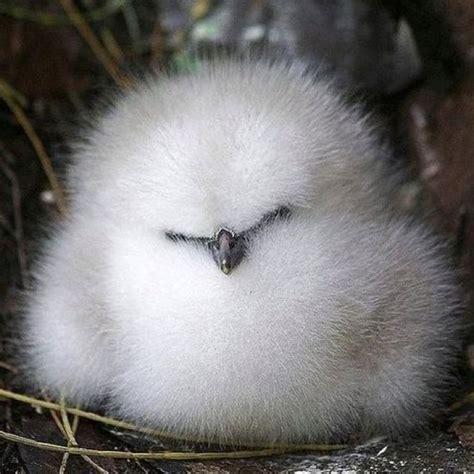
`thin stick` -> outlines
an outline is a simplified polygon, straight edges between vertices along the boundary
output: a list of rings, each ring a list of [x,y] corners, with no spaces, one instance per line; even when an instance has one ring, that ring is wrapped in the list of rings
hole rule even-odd
[[[6,217],[0,212],[0,225],[7,233],[7,234],[15,240],[16,238],[15,232],[14,230],[9,223]]]
[[[151,49],[150,54],[150,65],[160,64],[162,56],[163,42],[163,33],[159,16],[157,12],[154,26],[150,38],[150,45]]]
[[[62,423],[60,419],[55,411],[51,409],[48,410],[54,422],[65,439],[67,439],[67,435]],[[44,391],[42,391],[42,396],[46,399],[49,403],[50,401]]]
[[[122,12],[127,30],[131,43],[133,50],[138,53],[137,46],[140,42],[141,34],[139,21],[135,10],[132,3],[123,7]]]
[[[63,456],[61,463],[59,472],[60,474],[64,474],[66,471],[68,461],[69,457],[69,453],[64,453]],[[76,416],[74,416],[73,421],[72,430],[74,434],[75,435],[77,431],[79,422],[79,418],[76,414]],[[68,442],[68,446],[70,445]]]
[[[0,79],[0,96],[5,102],[12,112],[30,141],[38,157],[56,198],[56,204],[59,210],[62,214],[66,214],[66,201],[64,193],[52,166],[51,161],[42,142],[37,134],[28,118],[21,107],[14,99],[10,92],[11,88],[3,79]]]
[[[67,465],[69,457],[69,453],[64,453],[63,456],[60,467],[60,469],[59,473],[62,474],[66,472]],[[73,419],[73,423],[72,430],[74,434],[77,432],[78,425],[79,421],[79,417],[76,414]],[[69,447],[69,442],[68,445]]]
[[[75,416],[75,420],[77,420],[75,424],[75,428],[71,426],[66,410],[66,407],[64,397],[61,397],[61,401],[60,405],[61,411],[61,417],[64,428],[68,442],[68,446],[78,447],[78,444],[75,438],[75,433],[77,429],[79,419],[77,415]],[[93,461],[90,457],[86,455],[81,455],[85,462],[86,462],[98,472],[102,474],[108,474],[108,471],[105,470]],[[69,453],[65,453],[62,462],[60,470],[60,474],[64,473],[67,463]],[[62,473],[61,473],[61,469],[63,469]]]
[[[67,465],[69,460],[70,454],[66,452],[67,453],[64,453],[62,458],[59,470],[59,474],[64,474],[66,473]],[[68,446],[69,448],[70,444],[68,441]]]
[[[66,407],[66,412],[69,414],[76,415],[89,420],[127,430],[140,432],[149,435],[166,438],[180,439],[169,434],[147,428],[141,428],[129,423],[112,418],[99,415],[95,413],[86,411],[76,408]],[[60,405],[53,402],[38,399],[25,395],[13,392],[0,388],[0,396],[14,400],[50,410],[60,411]]]
[[[54,410],[49,410],[49,412],[59,430],[65,439],[67,439],[67,434],[63,425],[61,422],[61,421],[57,414]]]
[[[59,474],[65,474],[70,454],[66,452],[67,453],[64,453],[62,458],[59,470]],[[68,443],[68,448],[70,445],[70,443]]]
[[[198,461],[228,459],[239,459],[263,457],[278,455],[290,452],[305,451],[301,449],[270,448],[259,450],[250,450],[226,452],[205,452],[201,453],[191,452],[174,452],[170,451],[160,452],[133,452],[121,451],[99,450],[75,447],[71,447],[42,442],[3,431],[0,430],[0,438],[10,441],[45,450],[76,455],[84,455],[110,458],[127,459],[161,460]]]
[[[60,408],[61,418],[66,434],[66,436],[71,443],[75,446],[77,446],[77,443],[75,439],[75,435],[70,424],[69,420],[67,415],[65,402],[64,397],[61,397]]]
[[[117,64],[106,51],[90,26],[84,19],[81,13],[75,4],[73,0],[58,0],[65,12],[84,40],[89,46],[96,57],[116,83],[118,85],[125,88],[130,86],[131,82],[129,78],[122,74]]]
[[[474,402],[474,392],[470,392],[472,393],[467,394],[464,398],[454,403],[447,408],[447,411],[450,412],[456,411],[460,408],[467,404],[472,403]]]
[[[125,55],[114,36],[114,35],[110,29],[106,27],[102,27],[100,33],[100,37],[105,49],[111,58],[118,64],[122,63],[124,59]]]
[[[14,224],[14,234],[17,246],[17,258],[20,272],[20,276],[22,287],[26,288],[28,279],[27,274],[27,263],[25,246],[23,228],[21,193],[19,183],[15,173],[11,170],[6,161],[0,157],[0,166],[11,185],[11,197],[13,210]]]
[[[171,433],[156,430],[144,427],[138,427],[130,423],[99,415],[95,413],[84,411],[76,408],[64,407],[67,413],[115,427],[127,430],[134,431],[160,438],[164,438],[182,441],[198,442],[204,440],[196,440],[184,439]],[[293,451],[332,451],[344,449],[349,445],[307,444],[274,444],[271,449],[283,449]],[[58,411],[61,409],[58,404],[38,399],[6,390],[0,388],[0,396],[47,409]],[[248,447],[263,448],[268,447],[260,444],[245,443],[244,446]]]
[[[19,372],[19,370],[14,366],[13,365],[6,362],[0,360],[0,368],[7,370],[12,373],[14,374],[18,374]]]
[[[15,6],[13,3],[4,5],[1,1],[0,4],[0,14],[7,15],[17,20],[35,22],[45,26],[69,25],[71,21],[65,14],[57,14],[34,10],[27,7]],[[104,5],[93,10],[88,11],[84,16],[86,21],[97,22],[105,20],[106,18],[115,14],[121,9],[123,9],[130,0],[108,0]]]

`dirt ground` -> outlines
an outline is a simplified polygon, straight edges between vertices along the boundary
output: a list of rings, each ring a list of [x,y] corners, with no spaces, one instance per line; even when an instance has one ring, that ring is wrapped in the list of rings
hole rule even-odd
[[[67,159],[69,139],[73,138],[82,119],[110,89],[123,88],[148,68],[190,68],[197,53],[273,46],[281,54],[302,58],[309,63],[324,64],[352,94],[378,116],[395,151],[396,165],[406,170],[397,205],[404,209],[428,213],[439,231],[455,245],[467,295],[473,293],[474,281],[474,3],[463,0],[408,0],[376,2],[369,0],[303,0],[297,3],[274,0],[215,1],[207,0],[75,0],[0,0],[0,388],[24,394],[25,390],[21,368],[15,361],[14,346],[23,290],[30,284],[29,270],[47,221],[61,218],[67,203],[67,191],[63,191],[62,177]],[[464,402],[452,407],[438,428],[417,440],[398,442],[375,440],[367,446],[346,448],[335,453],[298,453],[255,459],[207,461],[158,461],[92,457],[96,465],[74,455],[65,461],[64,455],[0,439],[0,472],[57,472],[62,464],[67,472],[251,472],[396,471],[456,472],[474,470],[474,416],[469,397],[474,359],[470,338],[467,343],[463,388],[456,397]],[[82,419],[76,434],[78,446],[101,450],[156,452],[160,450],[208,451],[212,448],[151,438],[129,431]],[[36,440],[65,446],[66,442],[48,408],[39,409],[0,394],[0,430]],[[474,308],[470,302],[468,318]]]

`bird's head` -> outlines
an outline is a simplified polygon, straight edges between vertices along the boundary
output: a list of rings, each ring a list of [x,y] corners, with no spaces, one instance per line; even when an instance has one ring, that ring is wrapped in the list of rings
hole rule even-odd
[[[347,169],[347,156],[365,154],[370,141],[360,134],[356,119],[345,109],[325,82],[319,82],[298,70],[280,65],[228,62],[209,65],[194,75],[154,81],[139,87],[107,114],[93,139],[89,154],[94,155],[82,169],[85,174],[92,165],[102,174],[103,189],[93,190],[103,207],[123,219],[125,224],[134,223],[180,245],[192,242],[207,247],[210,255],[225,274],[231,273],[245,258],[248,238],[284,219],[291,219],[292,214],[324,204],[330,193],[354,178]]]

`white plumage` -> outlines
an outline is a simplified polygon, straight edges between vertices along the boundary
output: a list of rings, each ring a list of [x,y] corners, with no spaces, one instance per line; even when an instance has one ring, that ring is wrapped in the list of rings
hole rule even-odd
[[[36,383],[56,395],[65,390],[70,400],[91,406],[106,398],[113,414],[189,436],[221,441],[310,441],[345,438],[353,434],[396,434],[423,427],[439,409],[459,347],[458,293],[453,273],[439,245],[427,230],[390,208],[388,175],[383,164],[387,153],[360,112],[343,104],[326,81],[305,73],[300,67],[258,61],[226,61],[205,64],[194,74],[149,80],[116,102],[77,148],[69,179],[72,194],[70,214],[51,238],[38,265],[37,280],[26,314],[27,363]],[[223,227],[233,236],[244,233],[245,255],[234,262],[230,275],[220,270],[206,240]],[[268,215],[283,205],[290,213]]]

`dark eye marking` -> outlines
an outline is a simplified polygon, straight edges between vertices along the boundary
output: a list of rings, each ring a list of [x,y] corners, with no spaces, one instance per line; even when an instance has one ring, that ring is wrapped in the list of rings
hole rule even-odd
[[[280,219],[285,219],[289,217],[290,217],[291,213],[290,209],[285,206],[283,206],[267,214],[258,222],[256,226],[258,227],[259,226],[268,224]]]
[[[171,232],[166,232],[165,234],[166,238],[175,242],[185,242],[194,243],[202,245],[206,245],[212,240],[211,238],[187,236],[183,234]]]
[[[254,233],[268,225],[280,219],[286,219],[290,217],[291,213],[290,209],[286,206],[282,206],[267,214],[255,225],[247,230],[240,233],[236,237],[244,236],[250,232]],[[200,245],[209,245],[215,238],[203,237],[198,237],[188,236],[184,234],[169,231],[165,233],[166,238],[175,242],[179,242],[194,243]],[[231,246],[236,245],[232,241]]]
[[[291,212],[289,208],[285,206],[282,206],[270,212],[263,216],[263,218],[252,227],[246,231],[242,233],[243,235],[248,234],[252,234],[256,233],[275,222],[283,219],[287,219],[291,216]]]

